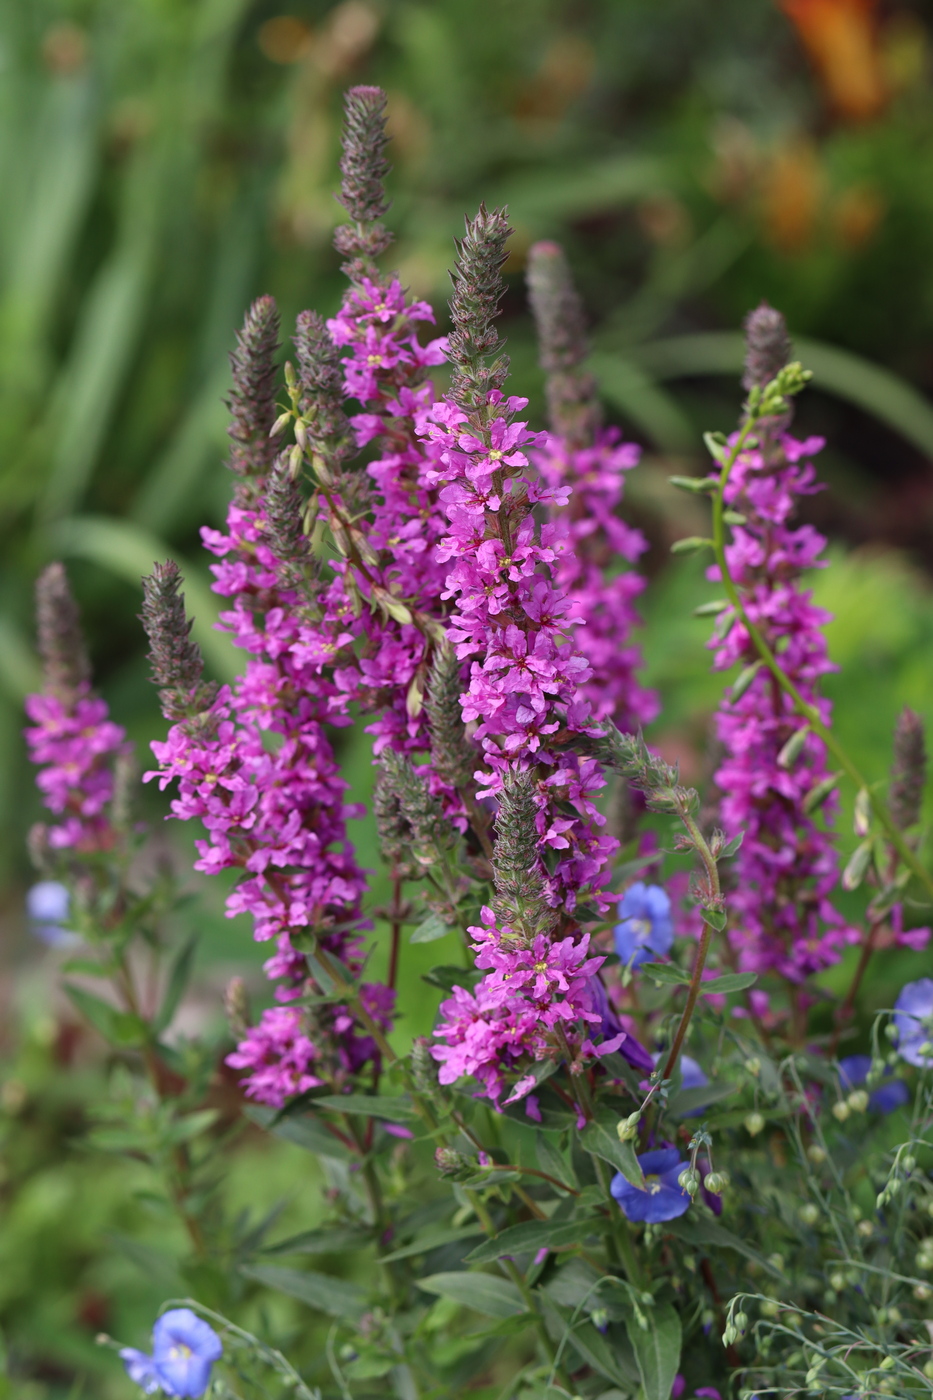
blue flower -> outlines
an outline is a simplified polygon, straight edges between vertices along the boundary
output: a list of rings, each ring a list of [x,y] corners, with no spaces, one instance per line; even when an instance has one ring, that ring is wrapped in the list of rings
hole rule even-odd
[[[66,886],[58,881],[44,880],[32,886],[26,894],[26,910],[33,933],[44,942],[52,946],[69,946],[81,941],[73,931],[63,926],[69,915],[70,896]]]
[[[911,1064],[925,1068],[933,1065],[933,1053],[924,1049],[933,1043],[933,980],[926,977],[903,987],[895,1003],[894,1023],[898,1033],[898,1053]]]
[[[674,937],[670,899],[664,889],[658,886],[637,882],[626,890],[619,904],[620,923],[615,928],[615,948],[623,964],[637,966],[653,957],[666,955],[671,949]]]
[[[871,1092],[869,1099],[869,1109],[884,1114],[888,1114],[905,1105],[909,1099],[909,1092],[902,1080],[893,1079],[881,1084]],[[870,1055],[852,1055],[839,1060],[840,1080],[843,1089],[849,1091],[865,1083],[872,1063]],[[885,1078],[891,1074],[891,1069],[885,1069]]]
[[[619,1173],[614,1177],[610,1187],[611,1193],[628,1219],[634,1222],[662,1222],[682,1216],[690,1206],[690,1196],[678,1183],[678,1178],[686,1165],[681,1159],[676,1148],[666,1148],[639,1155],[637,1159],[644,1175],[646,1184],[644,1189],[634,1186]]]
[[[130,1378],[149,1395],[161,1389],[169,1397],[202,1397],[209,1385],[212,1365],[223,1354],[220,1339],[209,1325],[188,1308],[171,1309],[158,1319],[153,1329],[153,1348],[151,1356],[131,1348],[121,1350],[120,1355]]]

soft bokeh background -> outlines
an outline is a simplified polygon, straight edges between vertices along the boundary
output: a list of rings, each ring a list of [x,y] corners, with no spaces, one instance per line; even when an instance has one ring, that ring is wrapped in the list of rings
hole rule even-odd
[[[799,410],[802,427],[828,436],[821,470],[830,488],[807,508],[833,541],[832,565],[816,582],[818,596],[836,615],[830,638],[844,675],[832,683],[841,732],[873,779],[885,773],[892,720],[903,700],[933,717],[933,24],[921,0],[507,0],[149,0],[0,0],[0,876],[2,1048],[0,1104],[0,1318],[11,1357],[6,1392],[26,1400],[128,1395],[127,1384],[92,1341],[102,1327],[141,1343],[157,1303],[178,1287],[173,1240],[147,1208],[144,1176],[85,1146],[86,1111],[105,1093],[101,1047],[66,1012],[55,990],[57,963],[24,933],[25,832],[39,810],[21,748],[22,698],[37,679],[30,620],[32,579],[50,557],[66,558],[83,608],[100,686],[144,753],[161,728],[136,620],[140,575],[168,553],[181,560],[210,671],[226,678],[235,659],[218,633],[197,527],[221,522],[230,486],[223,467],[228,350],[248,299],[267,290],[278,296],[286,325],[307,304],[330,314],[342,293],[337,257],[330,248],[341,90],[351,82],[379,82],[391,93],[395,261],[408,285],[443,308],[453,237],[480,200],[509,204],[515,230],[505,317],[517,388],[541,411],[541,386],[523,294],[523,255],[534,239],[555,236],[569,248],[586,301],[608,413],[646,448],[629,488],[630,513],[651,539],[644,648],[666,707],[653,735],[693,775],[703,770],[708,715],[719,689],[707,673],[706,625],[689,614],[707,592],[695,564],[669,561],[669,542],[699,528],[694,503],[669,489],[667,475],[699,468],[703,428],[728,428],[737,414],[741,316],[763,296],[783,310],[816,383]],[[307,1155],[255,1141],[231,1160],[229,1201],[259,1209],[287,1195],[286,1225],[314,1222]],[[216,889],[188,917],[203,937],[190,1026],[214,1015],[229,971],[255,961],[246,930],[223,920]],[[362,749],[348,755],[357,791],[366,795],[369,759]],[[900,973],[891,967],[874,981],[879,1006]],[[275,1321],[282,1337],[305,1324],[288,1309]],[[156,823],[165,805],[148,789],[142,805]],[[185,860],[191,833],[172,836]]]

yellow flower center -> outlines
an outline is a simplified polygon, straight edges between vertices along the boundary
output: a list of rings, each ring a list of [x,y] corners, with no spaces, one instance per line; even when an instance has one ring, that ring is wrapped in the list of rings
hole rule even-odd
[[[646,1188],[649,1194],[655,1195],[659,1193],[662,1187],[662,1183],[657,1175],[649,1175],[645,1178],[646,1184]]]
[[[171,1360],[182,1360],[187,1359],[193,1354],[191,1349],[185,1343],[176,1343],[171,1349],[169,1355]]]
[[[498,450],[491,450],[488,454],[490,460],[496,461],[501,460],[503,455],[502,451]]]
[[[631,923],[632,931],[639,937],[643,936],[647,938],[651,934],[652,926],[650,920],[642,918],[632,918]]]

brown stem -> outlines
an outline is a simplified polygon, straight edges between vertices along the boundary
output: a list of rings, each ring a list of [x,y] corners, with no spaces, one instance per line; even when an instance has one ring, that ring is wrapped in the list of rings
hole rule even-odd
[[[886,921],[884,917],[873,922],[870,926],[861,951],[860,957],[847,993],[836,1014],[836,1022],[830,1046],[830,1053],[835,1055],[837,1050],[840,1037],[846,1023],[853,1015],[855,1001],[862,981],[875,948],[876,935],[880,932]]]

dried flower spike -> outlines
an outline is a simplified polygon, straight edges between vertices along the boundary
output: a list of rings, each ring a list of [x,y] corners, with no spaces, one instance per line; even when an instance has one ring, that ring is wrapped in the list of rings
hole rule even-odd
[[[899,829],[903,830],[916,824],[919,820],[926,777],[927,760],[923,719],[905,705],[898,718],[893,739],[894,757],[892,768],[890,795],[890,807],[892,816]]]
[[[80,622],[78,607],[71,592],[66,573],[62,563],[54,562],[45,568],[36,583],[36,613],[39,650],[43,667],[44,689],[66,703],[89,686],[90,666]]]
[[[233,441],[227,464],[233,472],[244,478],[263,477],[271,467],[276,455],[275,445],[270,440],[270,433],[276,419],[275,382],[276,377],[275,358],[278,347],[280,324],[276,303],[271,296],[263,296],[254,302],[247,313],[242,330],[236,336],[236,347],[231,356],[233,386],[227,403],[233,418],[227,432]]]

